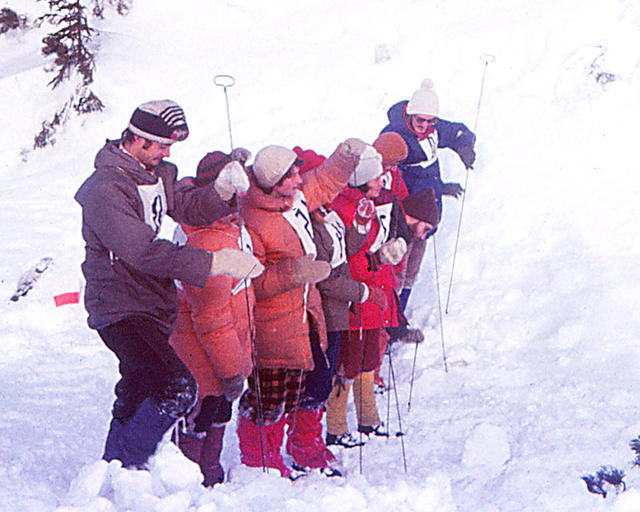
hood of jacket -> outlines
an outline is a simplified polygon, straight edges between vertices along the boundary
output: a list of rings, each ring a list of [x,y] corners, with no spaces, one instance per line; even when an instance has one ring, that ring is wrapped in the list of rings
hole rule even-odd
[[[406,108],[409,101],[405,100],[397,103],[388,109],[387,115],[389,122],[389,128],[400,135],[405,139],[407,138],[416,137],[421,140],[426,138],[431,133],[435,130],[433,126],[429,126],[427,132],[423,134],[419,134],[411,128],[408,122],[406,114]]]

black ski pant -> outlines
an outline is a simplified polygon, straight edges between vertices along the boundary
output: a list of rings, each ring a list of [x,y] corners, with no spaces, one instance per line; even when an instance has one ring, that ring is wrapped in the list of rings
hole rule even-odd
[[[118,358],[121,378],[115,387],[116,398],[112,412],[113,418],[124,424],[133,416],[145,399],[149,398],[158,408],[163,413],[174,419],[185,416],[194,405],[196,398],[197,387],[195,379],[168,342],[169,333],[165,327],[151,318],[142,316],[131,316],[99,330],[99,334],[106,345]]]

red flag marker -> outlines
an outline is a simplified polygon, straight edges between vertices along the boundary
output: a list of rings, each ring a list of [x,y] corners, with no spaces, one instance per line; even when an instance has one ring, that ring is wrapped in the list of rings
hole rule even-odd
[[[68,292],[54,296],[54,300],[57,308],[63,305],[71,304],[75,304],[79,303],[79,292]]]

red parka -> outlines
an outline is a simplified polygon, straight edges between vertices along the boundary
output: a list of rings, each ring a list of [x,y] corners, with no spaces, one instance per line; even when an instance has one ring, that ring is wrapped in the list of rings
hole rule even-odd
[[[369,287],[378,287],[385,291],[388,306],[383,313],[377,305],[367,302],[352,305],[350,316],[350,329],[373,329],[385,327],[394,327],[398,325],[397,305],[394,296],[394,287],[398,285],[393,266],[376,264],[374,254],[387,239],[385,231],[389,227],[376,216],[373,220],[366,240],[358,252],[348,258],[351,274],[354,280],[363,282]],[[347,187],[342,192],[333,202],[332,207],[338,214],[346,225],[353,225],[358,201],[365,196],[358,188]],[[377,207],[379,216],[381,212]]]

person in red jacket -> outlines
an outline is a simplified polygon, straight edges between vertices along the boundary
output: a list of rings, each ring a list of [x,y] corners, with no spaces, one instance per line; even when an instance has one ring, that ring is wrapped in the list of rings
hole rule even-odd
[[[376,209],[376,214],[372,218],[366,241],[358,251],[348,259],[352,277],[372,289],[380,289],[385,293],[386,307],[370,302],[352,304],[350,315],[350,329],[345,343],[341,342],[336,371],[342,382],[335,383],[327,404],[327,423],[329,440],[348,434],[346,418],[346,402],[350,384],[354,382],[354,395],[358,420],[358,431],[365,434],[384,435],[377,410],[373,388],[373,372],[381,363],[382,348],[386,343],[387,336],[385,328],[398,326],[398,304],[394,297],[396,280],[393,266],[399,263],[406,250],[406,241],[401,238],[387,239],[390,226],[389,208]],[[383,189],[383,176],[382,157],[373,147],[363,154],[360,163],[349,182],[349,186],[334,200],[332,206],[346,225],[351,225],[368,202],[376,199]]]
[[[179,307],[176,325],[169,342],[195,378],[198,386],[198,400],[194,409],[187,418],[187,428],[178,433],[178,445],[185,455],[200,466],[204,479],[203,484],[208,487],[224,481],[224,471],[220,462],[225,426],[230,421],[232,403],[242,392],[245,380],[252,370],[251,340],[254,293],[250,281],[243,282],[225,275],[209,277],[203,289],[182,282],[178,292]],[[251,239],[235,212],[207,226],[193,227],[183,224],[177,229],[186,239],[184,245],[213,252],[225,248],[240,249],[252,255]],[[241,159],[248,157],[248,151],[238,148],[228,155],[219,151],[208,153],[199,163],[194,185],[204,187],[217,179],[220,172],[228,166],[236,166],[236,172],[243,171]]]

